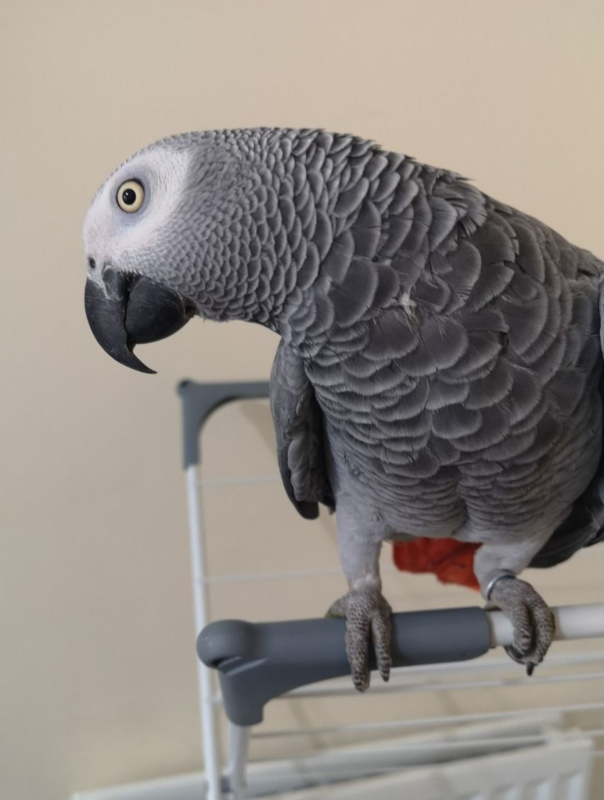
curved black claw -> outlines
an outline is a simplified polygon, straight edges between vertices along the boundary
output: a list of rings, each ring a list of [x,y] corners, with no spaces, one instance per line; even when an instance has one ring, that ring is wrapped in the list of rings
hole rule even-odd
[[[504,646],[505,651],[511,659],[517,663],[526,666],[526,672],[529,677],[533,674],[536,664],[531,661],[526,661],[525,656],[520,652],[512,645]]]
[[[391,608],[377,587],[364,586],[359,588],[351,589],[346,595],[335,602],[328,611],[328,616],[344,616],[346,620],[346,632],[345,637],[347,654],[351,669],[355,688],[363,693],[370,685],[369,656],[369,647],[372,642],[375,653],[378,669],[383,680],[388,682],[391,666]]]
[[[555,621],[553,613],[538,593],[527,582],[514,578],[506,578],[497,582],[493,589],[491,598],[501,609],[507,618],[512,622],[514,629],[514,644],[506,647],[506,651],[513,660],[525,665],[528,675],[531,676],[536,666],[542,662],[553,639],[555,631]]]

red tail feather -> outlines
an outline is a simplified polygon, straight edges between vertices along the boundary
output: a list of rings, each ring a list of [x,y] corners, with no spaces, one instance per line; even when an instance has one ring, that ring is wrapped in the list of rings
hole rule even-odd
[[[465,586],[476,590],[480,588],[473,570],[473,558],[476,550],[481,544],[465,543],[450,539],[417,538],[407,542],[396,542],[393,549],[394,563],[400,570],[415,573],[432,572],[442,583],[453,583]]]

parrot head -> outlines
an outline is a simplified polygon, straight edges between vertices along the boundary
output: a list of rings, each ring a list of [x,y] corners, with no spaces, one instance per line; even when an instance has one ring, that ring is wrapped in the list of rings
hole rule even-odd
[[[235,319],[255,322],[279,333],[286,340],[317,348],[333,324],[349,325],[399,292],[397,272],[382,264],[367,272],[354,259],[375,257],[380,239],[380,218],[377,204],[362,205],[369,191],[381,193],[380,204],[393,198],[400,176],[389,174],[405,161],[405,156],[384,154],[373,142],[352,136],[308,129],[253,128],[191,133],[170,137],[145,148],[121,165],[97,192],[85,219],[84,236],[88,269],[85,304],[88,321],[99,344],[117,361],[140,371],[152,372],[133,353],[135,345],[165,339],[194,316],[221,321]],[[407,234],[406,222],[392,228],[392,243]],[[407,174],[416,169],[412,159],[406,166]],[[401,191],[401,202],[415,196]]]
[[[238,252],[231,252],[225,231],[237,215],[238,201],[253,184],[249,159],[242,159],[240,149],[227,137],[211,132],[186,134],[168,138],[140,151],[117,169],[98,191],[87,213],[83,232],[88,269],[85,293],[85,308],[89,324],[96,339],[106,352],[119,362],[141,372],[153,372],[133,354],[134,346],[168,337],[197,315],[217,319],[227,319],[240,259]]]

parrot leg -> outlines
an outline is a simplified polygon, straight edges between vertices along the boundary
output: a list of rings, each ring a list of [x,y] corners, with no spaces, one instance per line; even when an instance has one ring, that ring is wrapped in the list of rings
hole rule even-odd
[[[346,620],[345,643],[355,688],[363,693],[369,687],[370,677],[368,658],[369,642],[373,644],[379,671],[383,681],[388,681],[391,667],[391,624],[390,617],[393,610],[383,596],[379,583],[367,583],[351,588],[347,594],[335,602],[328,611],[328,616],[344,616]]]
[[[391,665],[391,608],[382,594],[379,570],[379,559],[383,538],[383,525],[363,507],[356,507],[354,498],[341,494],[338,498],[338,511],[337,515],[339,551],[344,572],[350,587],[348,593],[334,603],[328,611],[328,616],[344,616],[346,620],[345,643],[355,688],[363,693],[370,685],[369,648],[373,644],[379,672],[384,681],[388,681]]]
[[[545,602],[529,583],[514,577],[505,577],[497,582],[491,594],[493,600],[513,624],[514,630],[514,644],[504,649],[515,660],[526,665],[527,672],[529,676],[533,673],[535,666],[542,662],[552,641],[555,630],[555,622],[552,612]]]
[[[493,544],[487,543],[477,550],[474,560],[474,571],[481,585],[483,595],[487,601],[493,601],[513,624],[514,632],[514,644],[504,649],[513,660],[526,665],[528,675],[532,674],[536,666],[542,662],[552,642],[555,630],[555,620],[551,610],[543,599],[528,582],[519,579],[515,575],[527,566],[535,552],[539,550],[543,542],[539,539],[530,543],[525,542],[523,547],[518,543]]]

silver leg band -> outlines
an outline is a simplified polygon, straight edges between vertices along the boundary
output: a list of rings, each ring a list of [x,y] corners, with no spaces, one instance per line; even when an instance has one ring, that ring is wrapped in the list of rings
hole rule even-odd
[[[486,589],[485,598],[488,602],[490,600],[492,592],[495,586],[500,580],[512,578],[514,579],[518,576],[510,572],[505,572],[497,576],[490,581]]]

